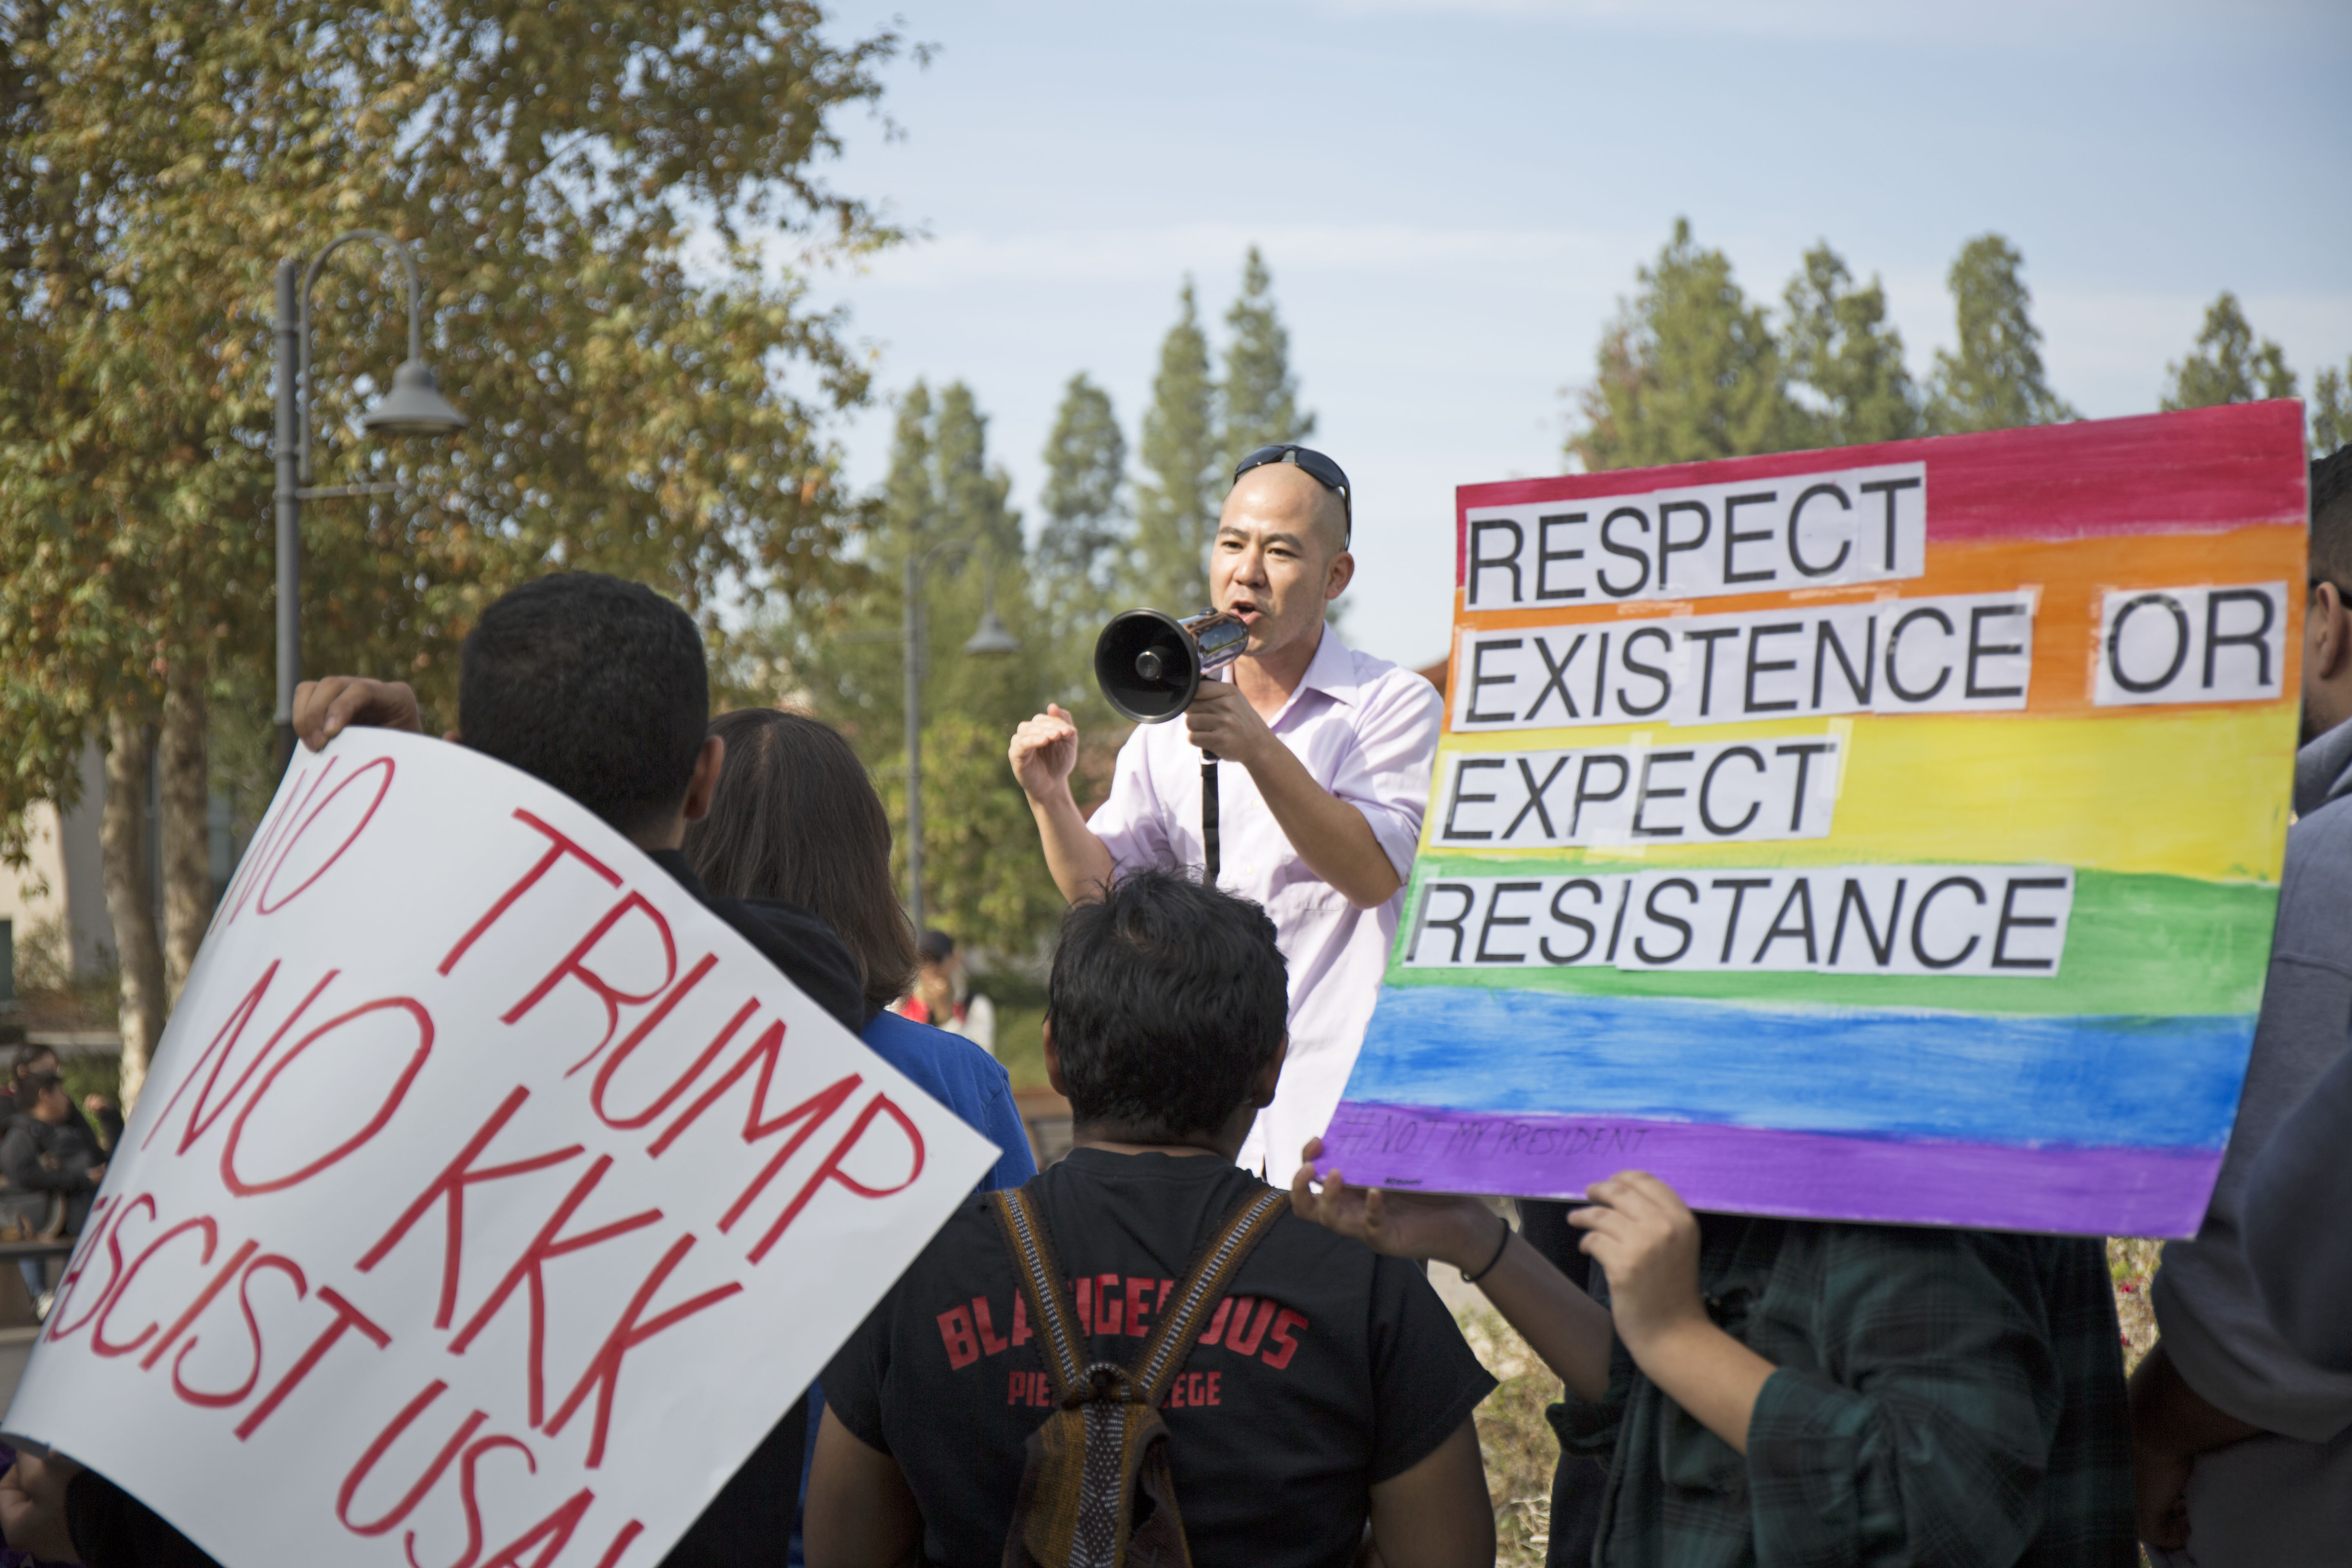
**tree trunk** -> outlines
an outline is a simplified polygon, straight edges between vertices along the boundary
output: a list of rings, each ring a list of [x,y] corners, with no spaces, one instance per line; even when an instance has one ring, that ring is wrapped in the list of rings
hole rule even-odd
[[[191,656],[174,661],[163,710],[159,760],[163,919],[163,949],[166,1005],[176,1005],[206,929],[212,909],[207,716],[202,664]]]
[[[162,1030],[164,1009],[163,965],[148,874],[145,833],[151,745],[139,713],[119,708],[109,713],[105,790],[100,826],[103,879],[120,967],[120,1021],[122,1042],[121,1097],[126,1117],[133,1106]]]

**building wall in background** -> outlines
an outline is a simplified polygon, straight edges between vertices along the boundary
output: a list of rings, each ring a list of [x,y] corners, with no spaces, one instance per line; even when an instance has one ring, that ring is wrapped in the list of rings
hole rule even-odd
[[[94,743],[86,750],[81,763],[81,801],[60,820],[53,806],[40,806],[33,814],[29,864],[24,868],[0,868],[0,920],[11,922],[12,946],[21,952],[37,929],[56,923],[70,933],[76,970],[85,972],[105,969],[112,952],[112,927],[105,907],[99,828],[104,785],[102,756]]]

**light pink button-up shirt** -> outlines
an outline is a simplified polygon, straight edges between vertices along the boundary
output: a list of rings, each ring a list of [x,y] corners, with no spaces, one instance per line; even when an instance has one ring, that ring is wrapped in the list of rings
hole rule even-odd
[[[1379,990],[1399,918],[1402,891],[1374,910],[1359,910],[1311,870],[1295,851],[1244,768],[1227,762],[1219,765],[1221,888],[1262,903],[1274,921],[1289,973],[1289,1051],[1276,1099],[1258,1118],[1238,1163],[1286,1184],[1305,1141],[1325,1131],[1352,1067]],[[1416,673],[1348,648],[1327,628],[1302,680],[1270,726],[1318,784],[1361,812],[1401,879],[1409,876],[1421,833],[1443,710],[1438,691]],[[1121,871],[1146,867],[1197,872],[1202,865],[1201,752],[1188,742],[1181,721],[1137,727],[1118,754],[1111,794],[1088,822]]]

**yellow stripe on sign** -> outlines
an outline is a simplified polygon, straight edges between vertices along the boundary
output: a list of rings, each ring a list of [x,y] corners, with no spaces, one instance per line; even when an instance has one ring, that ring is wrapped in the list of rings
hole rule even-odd
[[[1829,837],[1814,840],[1702,844],[1664,841],[1593,848],[1540,847],[1507,850],[1434,843],[1449,802],[1435,798],[1424,823],[1422,851],[1490,856],[1498,861],[1763,867],[1950,861],[2061,864],[2117,872],[2162,874],[2212,880],[2275,882],[2283,856],[2298,720],[2291,702],[2167,715],[2144,710],[2090,718],[2011,716],[1874,716],[1673,729],[1631,726],[1443,737],[1437,783],[1442,793],[1451,774],[1444,755],[1651,746],[1831,733],[1843,740],[1848,759]]]

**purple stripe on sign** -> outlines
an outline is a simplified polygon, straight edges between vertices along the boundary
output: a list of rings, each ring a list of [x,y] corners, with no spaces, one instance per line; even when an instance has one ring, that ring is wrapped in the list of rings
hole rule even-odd
[[[1351,1183],[1422,1190],[1578,1197],[1589,1184],[1626,1169],[1643,1169],[1671,1184],[1694,1209],[2011,1230],[2158,1237],[2192,1237],[2200,1223],[2221,1158],[2219,1150],[2043,1147],[1832,1135],[1635,1119],[1464,1111],[1345,1100],[1332,1121],[1318,1170],[1340,1169]]]

